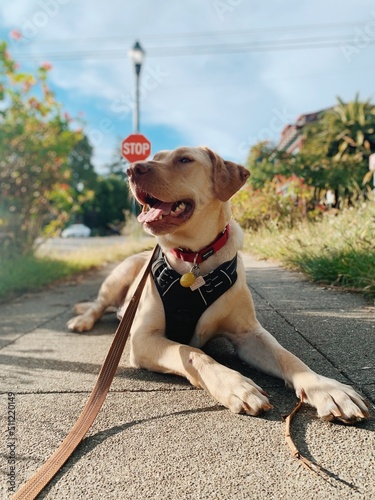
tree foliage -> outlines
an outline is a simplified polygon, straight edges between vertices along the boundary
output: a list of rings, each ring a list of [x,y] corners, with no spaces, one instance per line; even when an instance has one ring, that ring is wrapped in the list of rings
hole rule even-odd
[[[70,184],[76,191],[80,192],[87,190],[94,189],[96,184],[98,175],[95,171],[94,166],[92,162],[93,148],[87,136],[85,134],[75,145],[69,154],[68,163],[71,171]]]
[[[368,172],[369,155],[375,151],[375,106],[369,101],[361,101],[357,94],[353,101],[346,103],[339,98],[336,106],[324,112],[320,119],[307,125],[303,130],[303,145],[298,153],[291,154],[278,150],[263,142],[257,144],[251,149],[248,162],[252,174],[250,181],[254,188],[259,189],[272,180],[276,174],[290,176],[294,174],[303,179],[307,185],[315,188],[315,194],[321,190],[331,189],[335,191],[337,200],[356,196],[370,179]]]
[[[95,170],[92,161],[93,148],[85,135],[73,149],[69,157],[69,163],[71,170],[71,176],[70,183],[75,193],[79,207],[72,216],[73,220],[83,222],[89,226],[94,234],[103,235],[120,232],[125,223],[124,214],[129,208],[129,194],[124,165],[120,154],[115,153],[113,161],[108,167],[109,175],[98,175]]]
[[[114,175],[106,177],[97,176],[92,198],[84,203],[82,207],[81,216],[84,222],[90,227],[95,228],[95,232],[102,235],[115,232],[119,232],[124,221],[124,212],[130,208],[129,199],[129,194],[127,184],[120,178]]]
[[[53,219],[66,219],[73,200],[69,183],[70,173],[68,158],[72,149],[82,137],[82,133],[69,130],[69,117],[65,114],[48,85],[47,75],[51,65],[45,64],[38,68],[36,75],[21,72],[9,54],[5,42],[0,42],[0,95],[2,99],[0,118],[0,174],[1,193],[0,204],[0,220],[2,231],[11,235],[20,251],[28,251],[32,246],[36,237],[40,235],[43,226]]]
[[[118,141],[119,147],[114,151],[113,156],[111,162],[107,166],[110,174],[117,177],[122,180],[127,182],[126,166],[126,162],[122,156],[121,149],[121,140],[119,137]]]
[[[266,141],[261,141],[253,146],[250,151],[249,157],[247,162],[251,173],[250,183],[254,189],[261,189],[269,182],[271,182],[276,174],[288,176],[294,173],[293,165],[291,165],[289,161],[282,161],[286,159],[286,155],[276,150]]]
[[[282,175],[275,175],[272,181],[265,183],[262,188],[256,189],[250,184],[248,184],[233,196],[232,203],[233,216],[243,228],[257,230],[262,226],[284,228],[291,228],[307,217],[307,202],[311,196],[311,191],[305,183],[299,178],[295,176],[286,177]],[[311,211],[310,216],[314,217],[315,213]]]
[[[7,242],[13,241],[18,252],[28,252],[33,248],[36,238],[42,234],[50,236],[57,235],[63,226],[71,222],[84,221],[98,234],[107,234],[110,226],[116,230],[124,219],[124,210],[129,209],[128,188],[123,176],[123,166],[117,161],[112,166],[112,174],[106,178],[98,176],[92,162],[93,148],[84,132],[80,130],[72,131],[70,125],[71,119],[56,100],[48,82],[48,73],[51,69],[51,65],[44,63],[32,74],[21,71],[7,50],[6,43],[0,42],[0,247],[5,236]]]

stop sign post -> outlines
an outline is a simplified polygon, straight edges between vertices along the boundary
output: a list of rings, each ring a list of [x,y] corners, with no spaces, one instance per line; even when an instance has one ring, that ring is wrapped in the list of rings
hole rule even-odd
[[[149,140],[142,134],[132,134],[125,138],[122,142],[122,154],[125,159],[130,163],[146,160],[150,156],[151,150],[151,144]]]

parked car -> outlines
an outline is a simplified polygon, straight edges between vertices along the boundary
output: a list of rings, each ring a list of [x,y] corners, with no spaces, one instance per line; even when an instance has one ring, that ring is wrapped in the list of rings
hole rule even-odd
[[[73,224],[65,228],[61,233],[61,237],[65,238],[76,237],[89,237],[91,233],[91,229],[83,224]]]

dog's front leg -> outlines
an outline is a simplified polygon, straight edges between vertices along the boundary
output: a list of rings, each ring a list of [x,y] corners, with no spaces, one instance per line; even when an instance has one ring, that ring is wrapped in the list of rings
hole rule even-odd
[[[97,299],[93,302],[76,304],[74,310],[77,315],[68,321],[67,326],[69,330],[79,332],[88,331],[92,329],[97,320],[99,320],[108,308],[112,306],[116,308],[122,304],[125,298],[128,290],[131,285],[137,278],[148,257],[149,251],[134,255],[126,259],[117,266],[115,268],[102,284],[99,291]]]
[[[365,403],[361,396],[356,393],[352,387],[318,374],[313,371],[298,358],[280,345],[273,336],[259,325],[252,332],[238,335],[231,340],[235,346],[240,357],[249,364],[265,372],[283,379],[291,387],[295,390],[296,395],[316,408],[319,416],[324,419],[329,420],[339,419],[345,423],[351,423],[370,417]]]
[[[132,333],[131,342],[131,365],[157,372],[177,374],[188,379],[192,385],[205,389],[212,397],[235,413],[245,413],[251,415],[257,415],[272,408],[264,391],[249,379],[244,377],[239,373],[218,363],[198,349],[190,346],[180,344],[169,340],[160,332],[144,333],[144,329]]]

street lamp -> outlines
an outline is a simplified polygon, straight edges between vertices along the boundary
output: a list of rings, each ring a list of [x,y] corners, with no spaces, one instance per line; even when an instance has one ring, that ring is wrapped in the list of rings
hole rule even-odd
[[[135,98],[135,102],[133,122],[133,133],[139,133],[139,89],[140,75],[141,69],[145,54],[145,52],[137,40],[132,49],[129,51],[129,55],[133,63],[135,71],[136,79]]]

